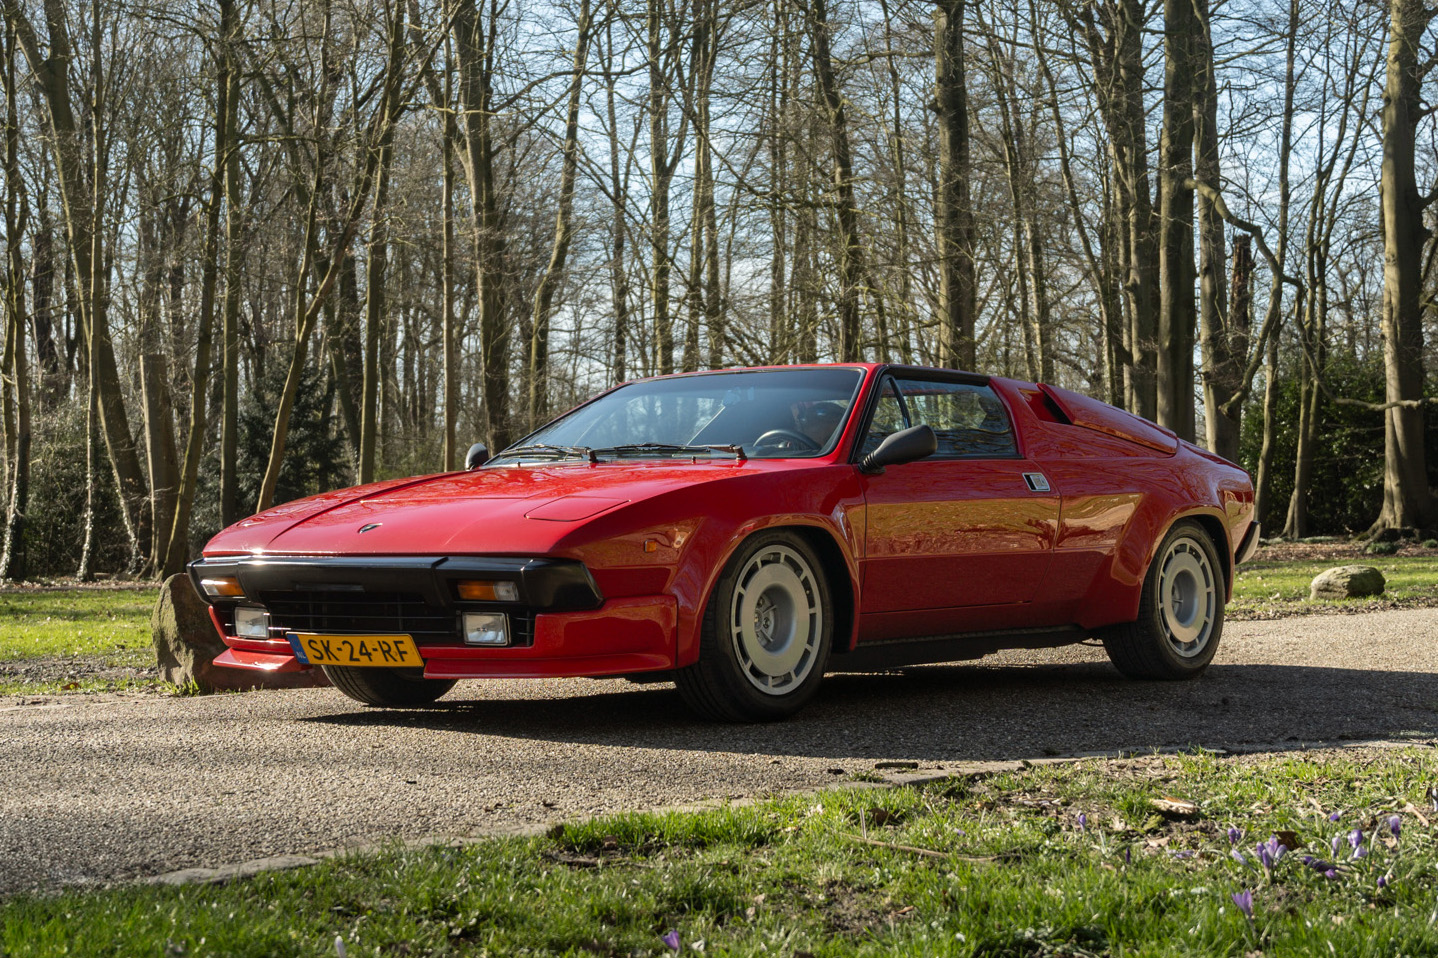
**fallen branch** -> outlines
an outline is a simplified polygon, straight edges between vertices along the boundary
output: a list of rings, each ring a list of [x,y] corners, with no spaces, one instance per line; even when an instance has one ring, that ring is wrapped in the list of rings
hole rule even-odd
[[[977,863],[986,863],[998,860],[995,856],[973,856],[944,852],[891,842],[886,842],[878,840],[841,832],[840,836],[855,842],[869,846],[904,852],[941,860],[956,860]]]

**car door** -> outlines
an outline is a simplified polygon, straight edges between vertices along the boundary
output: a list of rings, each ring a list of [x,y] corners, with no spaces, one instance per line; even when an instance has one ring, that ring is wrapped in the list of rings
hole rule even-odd
[[[859,456],[875,448],[887,434],[924,422],[933,427],[939,441],[936,452],[923,460],[887,468],[883,474],[864,476],[867,545],[863,566],[861,613],[867,616],[923,611],[970,610],[948,624],[954,629],[1005,627],[1004,616],[972,616],[975,607],[1014,608],[1033,600],[1050,564],[1059,516],[1059,497],[1040,468],[1020,455],[1011,415],[986,378],[899,373],[882,381]],[[945,616],[926,615],[929,628],[945,627]]]

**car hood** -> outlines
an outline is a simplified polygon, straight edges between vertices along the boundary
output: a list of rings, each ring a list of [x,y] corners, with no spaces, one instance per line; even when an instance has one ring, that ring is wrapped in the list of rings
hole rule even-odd
[[[331,492],[285,504],[239,522],[214,536],[204,554],[372,555],[496,553],[529,554],[548,552],[589,518],[678,489],[784,466],[780,461],[686,461],[679,463],[634,461],[542,466],[501,467],[384,482]]]

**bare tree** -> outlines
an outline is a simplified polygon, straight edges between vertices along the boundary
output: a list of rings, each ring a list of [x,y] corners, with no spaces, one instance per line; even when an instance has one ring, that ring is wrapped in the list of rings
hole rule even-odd
[[[937,7],[935,17],[935,41],[936,77],[934,106],[940,125],[939,156],[938,236],[940,265],[940,322],[944,361],[964,369],[975,369],[975,310],[976,288],[973,215],[970,196],[969,104],[965,71],[965,0],[943,0]]]
[[[1434,499],[1428,484],[1423,425],[1423,353],[1422,252],[1431,238],[1423,219],[1423,210],[1434,201],[1435,193],[1419,194],[1415,172],[1416,128],[1424,113],[1421,96],[1422,81],[1435,60],[1420,61],[1421,43],[1426,29],[1438,10],[1427,8],[1421,0],[1389,0],[1390,23],[1382,122],[1382,157],[1381,190],[1384,249],[1384,293],[1382,326],[1385,349],[1385,456],[1383,508],[1368,534],[1434,529],[1438,525]]]

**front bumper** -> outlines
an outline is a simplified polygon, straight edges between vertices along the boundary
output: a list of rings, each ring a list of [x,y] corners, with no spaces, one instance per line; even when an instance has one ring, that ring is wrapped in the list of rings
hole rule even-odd
[[[413,635],[430,678],[594,676],[669,669],[673,664],[678,602],[666,595],[604,599],[584,565],[571,560],[512,557],[313,557],[248,556],[207,558],[191,564],[189,571],[199,593],[201,578],[235,576],[245,596],[211,600],[211,616],[228,649],[215,664],[246,669],[289,671],[310,667],[296,658],[285,636],[293,630],[339,634],[402,633]],[[464,611],[503,612],[510,616],[513,644],[503,647],[470,646],[463,643],[459,624]],[[520,596],[516,603],[469,601],[458,598],[457,582],[477,578],[515,582]],[[237,636],[234,629],[234,610],[241,605],[264,606],[270,613],[270,635],[265,639]]]

